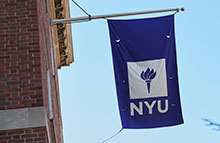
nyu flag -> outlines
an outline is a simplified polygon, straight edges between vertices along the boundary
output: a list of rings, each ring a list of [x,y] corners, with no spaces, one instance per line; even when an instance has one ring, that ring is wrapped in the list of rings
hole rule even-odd
[[[122,124],[123,128],[151,128],[177,125],[183,123],[179,93],[177,68],[174,27],[174,15],[164,17],[133,20],[108,20],[112,49],[115,77],[119,107]]]

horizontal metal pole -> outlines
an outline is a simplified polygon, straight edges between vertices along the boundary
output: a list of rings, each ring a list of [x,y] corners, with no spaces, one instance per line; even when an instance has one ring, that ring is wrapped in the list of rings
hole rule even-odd
[[[100,15],[88,17],[89,16],[85,17],[72,18],[60,19],[52,19],[51,22],[52,25],[60,23],[74,23],[79,22],[88,21],[96,19],[103,19],[115,17],[128,16],[136,15],[147,14],[158,13],[165,12],[169,12],[174,11],[178,12],[181,11],[179,10],[184,11],[184,8],[178,9],[180,8],[175,8],[177,9],[170,9],[160,10],[148,11],[138,12],[128,13],[114,14],[104,15]]]

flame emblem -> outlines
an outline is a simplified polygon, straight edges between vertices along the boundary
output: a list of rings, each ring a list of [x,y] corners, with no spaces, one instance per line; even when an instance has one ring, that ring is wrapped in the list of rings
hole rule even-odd
[[[145,81],[147,85],[148,93],[150,93],[150,85],[151,81],[155,78],[156,74],[156,70],[155,72],[154,69],[150,70],[149,66],[144,73],[144,71],[142,71],[140,77]]]

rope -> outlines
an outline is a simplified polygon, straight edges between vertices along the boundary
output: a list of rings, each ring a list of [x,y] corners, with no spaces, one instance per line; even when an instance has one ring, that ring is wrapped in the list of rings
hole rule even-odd
[[[88,15],[89,19],[90,21],[91,19],[91,15],[82,8],[78,3],[73,0],[71,1],[80,9],[87,15]]]
[[[113,135],[105,140],[99,143],[106,143],[104,142],[108,141],[117,135],[121,132],[122,132],[123,128],[121,128],[118,132]]]

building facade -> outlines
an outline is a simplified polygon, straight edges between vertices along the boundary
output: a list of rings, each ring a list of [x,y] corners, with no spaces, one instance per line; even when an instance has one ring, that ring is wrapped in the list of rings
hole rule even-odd
[[[50,19],[67,18],[70,16],[68,0],[1,0],[0,9],[0,143],[27,143],[31,142],[36,143],[63,143],[62,119],[60,107],[60,98],[59,91],[57,70],[63,66],[69,66],[73,61],[73,55],[71,29],[70,25],[59,24],[55,25],[50,25]]]

